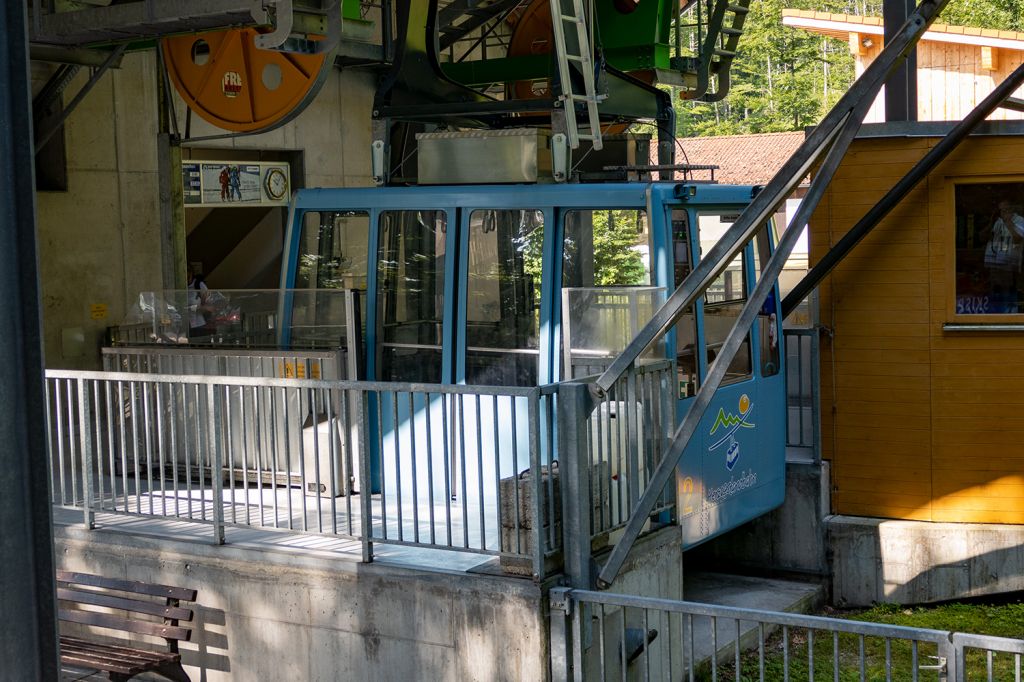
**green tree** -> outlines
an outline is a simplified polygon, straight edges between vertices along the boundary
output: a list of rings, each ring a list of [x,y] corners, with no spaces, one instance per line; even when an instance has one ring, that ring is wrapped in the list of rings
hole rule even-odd
[[[881,0],[753,0],[731,71],[732,83],[728,94],[720,103],[682,101],[678,104],[677,131],[678,136],[695,136],[774,132],[800,129],[817,123],[854,81],[854,63],[846,42],[782,25],[782,9],[787,8],[870,16],[881,16]],[[1024,0],[952,0],[937,21],[949,24],[1024,31]],[[683,41],[696,49],[696,34],[690,32]]]

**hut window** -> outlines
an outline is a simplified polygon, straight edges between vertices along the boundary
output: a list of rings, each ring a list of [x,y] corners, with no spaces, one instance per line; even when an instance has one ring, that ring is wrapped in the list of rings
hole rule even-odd
[[[955,220],[955,311],[957,315],[1004,315],[1024,312],[1024,278],[1022,274],[1022,254],[1024,250],[1024,182],[973,182],[956,184],[954,188]]]

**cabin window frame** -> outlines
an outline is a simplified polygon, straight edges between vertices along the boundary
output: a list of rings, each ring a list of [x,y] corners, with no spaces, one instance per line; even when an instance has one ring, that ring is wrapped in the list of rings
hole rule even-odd
[[[978,295],[978,301],[961,299],[958,287],[958,237],[966,237],[967,224],[960,225],[957,202],[957,188],[966,185],[979,185],[1020,184],[1020,194],[1016,202],[1019,206],[1019,213],[1024,216],[1024,174],[1003,174],[997,175],[958,176],[947,178],[948,187],[946,193],[947,218],[944,222],[944,244],[948,246],[946,253],[945,311],[947,325],[995,326],[1004,325],[1024,325],[1024,304],[1018,312],[974,312],[970,309],[976,304],[985,305],[985,297]],[[1024,268],[1017,272],[1017,292],[1024,291]],[[975,226],[976,230],[981,231],[992,226]],[[1018,303],[1024,301],[1024,297],[1018,293]],[[1024,253],[1024,239],[1019,247]],[[982,264],[982,274],[986,270]]]

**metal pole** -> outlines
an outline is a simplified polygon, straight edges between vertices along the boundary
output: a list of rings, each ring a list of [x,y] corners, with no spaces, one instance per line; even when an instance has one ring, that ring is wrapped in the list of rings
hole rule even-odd
[[[597,381],[593,390],[606,393],[611,387],[656,338],[665,333],[675,322],[678,315],[692,304],[774,212],[776,206],[790,194],[833,140],[843,122],[864,98],[873,100],[888,74],[914,45],[948,0],[923,0],[916,13],[906,23],[897,37],[890,43],[811,133],[765,188],[753,200],[737,220],[701,260],[690,274]]]
[[[944,159],[1024,82],[1024,65],[1020,65],[1005,79],[974,109],[943,138],[897,183],[868,212],[854,227],[849,230],[799,282],[782,301],[782,314],[784,319],[856,245],[865,237]]]
[[[4,661],[5,675],[18,680],[58,680],[58,650],[55,611],[54,569],[47,448],[45,441],[45,407],[34,206],[33,132],[30,100],[26,3],[9,1],[0,8],[0,30],[6,39],[0,51],[0,181],[0,293],[8,307],[6,332],[0,336],[0,416],[0,536],[0,555],[5,563],[0,573],[0,622],[8,624],[0,641],[0,660]]]
[[[566,383],[559,385],[557,407],[559,431],[558,435],[559,475],[562,494],[564,569],[572,587],[582,589],[592,589],[590,495],[590,457],[587,446],[586,419],[592,406],[587,385],[580,383]],[[542,505],[537,499],[534,514],[534,523],[538,523]]]
[[[907,59],[890,74],[886,84],[884,99],[885,121],[917,121],[917,97],[916,50],[911,50],[907,55]],[[884,41],[886,45],[894,37],[914,10],[914,0],[883,0],[883,23]]]

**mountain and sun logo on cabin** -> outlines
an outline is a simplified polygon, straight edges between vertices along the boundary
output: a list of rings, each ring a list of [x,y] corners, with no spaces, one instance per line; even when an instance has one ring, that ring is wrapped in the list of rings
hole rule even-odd
[[[738,415],[725,411],[725,407],[720,407],[717,416],[708,435],[714,435],[721,429],[726,429],[721,438],[709,447],[709,451],[713,451],[728,443],[725,463],[728,470],[733,470],[740,456],[740,444],[736,441],[735,434],[741,428],[754,428],[755,424],[749,421],[753,409],[753,405],[747,394],[742,394],[738,402]]]

